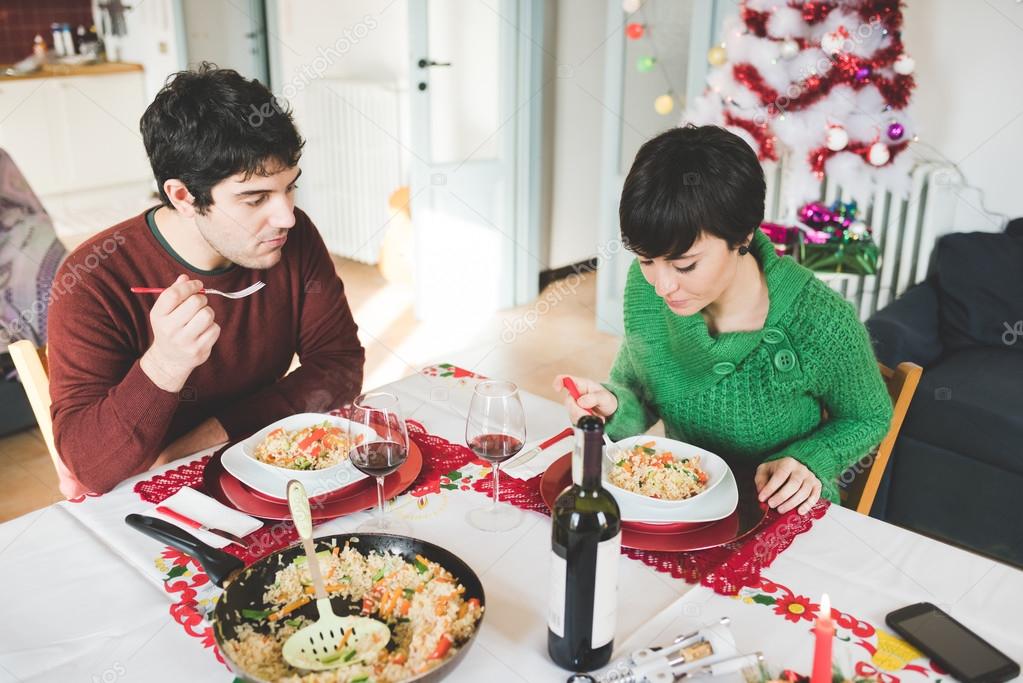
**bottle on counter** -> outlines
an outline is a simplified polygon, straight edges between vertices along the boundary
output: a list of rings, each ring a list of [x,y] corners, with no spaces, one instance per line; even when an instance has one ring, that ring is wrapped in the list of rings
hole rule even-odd
[[[578,422],[576,431],[577,445],[573,460],[573,483],[557,497],[552,514],[551,582],[548,623],[548,652],[554,662],[565,669],[576,671],[590,671],[606,665],[612,653],[617,611],[617,582],[621,543],[620,510],[612,495],[602,486],[603,424],[599,418],[584,415]]]
[[[76,54],[73,36],[71,27],[69,23],[62,23],[60,33],[64,55],[68,56],[72,56]]]
[[[62,28],[60,23],[54,23],[50,26],[54,53],[57,58],[65,56],[67,54],[64,49],[64,42],[62,36]]]

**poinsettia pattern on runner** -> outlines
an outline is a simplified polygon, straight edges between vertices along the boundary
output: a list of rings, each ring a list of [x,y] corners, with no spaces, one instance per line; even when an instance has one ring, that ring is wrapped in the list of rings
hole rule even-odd
[[[195,559],[173,548],[165,548],[154,562],[158,570],[165,573],[163,584],[168,593],[176,596],[176,600],[169,606],[169,612],[175,622],[181,625],[186,634],[199,640],[202,648],[211,649],[217,661],[227,666],[217,646],[212,628],[204,614],[214,608],[219,592]]]
[[[458,380],[463,380],[462,384],[467,380],[483,380],[488,378],[484,376],[448,363],[434,365],[425,367],[420,371],[424,376],[447,378]]]
[[[911,674],[937,682],[948,674],[918,650],[897,636],[832,606],[831,618],[835,626],[835,638],[853,659],[856,676],[875,679],[883,683],[901,683],[903,677]],[[819,616],[820,606],[808,596],[797,594],[790,588],[763,576],[757,584],[742,589],[734,598],[751,605],[759,605],[770,608],[774,614],[788,623],[810,627]]]

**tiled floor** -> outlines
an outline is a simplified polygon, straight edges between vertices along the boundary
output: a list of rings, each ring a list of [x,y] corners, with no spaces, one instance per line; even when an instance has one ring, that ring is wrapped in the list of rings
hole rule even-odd
[[[412,291],[406,286],[387,283],[375,267],[340,259],[336,260],[367,351],[365,387],[370,388],[401,378],[430,363],[448,361],[488,376],[511,379],[528,391],[551,398],[557,398],[551,386],[555,374],[564,372],[604,379],[618,347],[618,338],[596,331],[595,294],[595,275],[590,274],[555,283],[557,295],[538,299],[543,305],[531,304],[486,317],[432,324],[417,323],[412,312]],[[51,460],[37,429],[0,439],[0,478],[6,495],[0,498],[0,522],[60,500]]]

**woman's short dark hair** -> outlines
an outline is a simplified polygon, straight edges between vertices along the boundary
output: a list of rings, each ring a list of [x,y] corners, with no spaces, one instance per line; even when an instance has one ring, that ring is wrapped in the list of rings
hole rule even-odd
[[[624,184],[619,209],[622,241],[625,247],[641,256],[677,258],[688,251],[702,232],[725,240],[732,249],[744,243],[761,222],[764,214],[765,184],[763,170],[753,149],[737,135],[717,126],[695,126],[691,125],[667,131],[646,142],[639,150]]]
[[[170,202],[163,188],[164,181],[174,178],[181,180],[194,198],[197,210],[202,214],[213,204],[211,188],[232,175],[244,173],[247,180],[252,174],[269,175],[298,164],[304,142],[295,126],[288,108],[257,80],[247,80],[234,70],[217,68],[214,64],[204,62],[196,69],[173,73],[142,116],[140,126],[145,146],[163,203],[169,206]]]

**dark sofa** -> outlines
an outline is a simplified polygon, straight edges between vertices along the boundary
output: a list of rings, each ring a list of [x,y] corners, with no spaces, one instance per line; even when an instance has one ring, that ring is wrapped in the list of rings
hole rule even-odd
[[[923,376],[900,433],[872,516],[1023,567],[1023,219],[1016,219],[1003,234],[965,233],[942,236],[935,246],[927,279],[906,291],[903,296],[873,316],[867,323],[878,359],[890,367],[909,360],[924,366]]]

